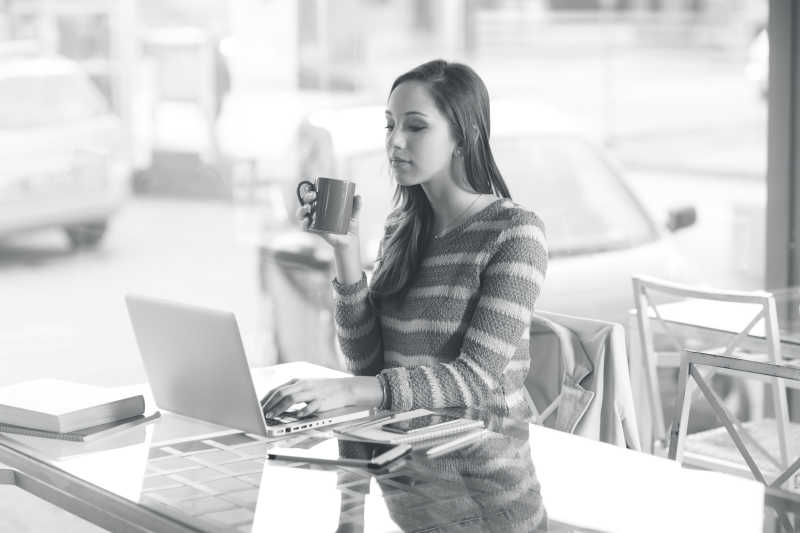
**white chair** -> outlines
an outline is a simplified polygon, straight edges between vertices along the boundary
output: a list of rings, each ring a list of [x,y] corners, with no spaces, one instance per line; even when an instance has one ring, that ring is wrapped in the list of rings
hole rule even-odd
[[[707,289],[668,282],[645,276],[635,276],[633,280],[637,319],[652,426],[656,447],[666,451],[667,437],[657,373],[657,367],[679,367],[681,354],[686,349],[702,350],[750,362],[760,360],[778,363],[782,362],[776,305],[771,293],[763,291],[738,291]],[[789,455],[789,427],[786,388],[782,379],[773,378],[769,380],[775,420],[757,418],[743,424],[736,421],[738,431],[776,465],[786,466]],[[720,439],[722,427],[691,434],[684,458],[686,462],[695,466],[746,474],[747,467],[727,461],[736,451],[725,438]],[[698,328],[713,332],[711,346],[703,346],[696,337],[681,335],[679,323],[695,323]],[[692,305],[679,306],[686,316],[664,318],[663,313],[677,304],[659,304],[658,295],[690,301]],[[776,447],[762,445],[752,435],[777,434]],[[657,350],[655,344],[655,325],[659,326],[662,334],[661,341],[669,345],[670,350]],[[759,353],[750,353],[743,349],[743,345],[753,343],[752,334],[758,338]],[[764,397],[763,385],[759,385],[754,391],[751,387],[751,397]],[[729,373],[724,366],[707,365],[711,372]],[[772,431],[765,428],[776,423],[777,429]],[[723,346],[718,345],[720,339],[726,340]],[[697,316],[687,316],[696,310]]]
[[[668,457],[682,464],[686,458],[686,448],[688,440],[699,435],[687,435],[687,430],[691,404],[691,384],[693,380],[714,411],[753,478],[768,487],[767,499],[797,499],[797,490],[800,486],[800,446],[800,425],[778,418],[777,429],[788,431],[788,441],[783,442],[782,450],[789,448],[796,458],[789,466],[786,456],[782,456],[780,461],[775,460],[768,449],[775,446],[775,441],[762,432],[756,440],[747,430],[747,424],[739,423],[706,381],[699,369],[704,367],[740,373],[747,378],[765,379],[772,383],[788,379],[800,384],[800,367],[773,362],[751,361],[723,355],[683,350],[679,376],[679,382],[669,440]],[[772,506],[783,529],[788,532],[796,531],[792,516],[797,511],[790,512],[778,506]],[[721,433],[717,430],[709,430],[706,434]],[[775,413],[779,412],[780,406],[774,404]],[[791,483],[791,490],[786,490],[786,483]]]

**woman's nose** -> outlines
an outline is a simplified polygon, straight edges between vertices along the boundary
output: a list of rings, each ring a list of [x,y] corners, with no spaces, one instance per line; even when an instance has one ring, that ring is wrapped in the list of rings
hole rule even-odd
[[[395,128],[390,134],[387,140],[388,147],[404,148],[405,144],[405,137],[399,129]]]

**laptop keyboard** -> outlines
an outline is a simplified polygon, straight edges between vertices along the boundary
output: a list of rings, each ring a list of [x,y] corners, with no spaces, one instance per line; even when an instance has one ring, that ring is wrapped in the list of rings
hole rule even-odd
[[[281,414],[283,415],[270,418],[266,418],[265,421],[267,426],[273,426],[298,422],[302,420],[317,419],[314,415],[308,415],[304,417],[299,417],[288,413]]]
[[[207,524],[212,524],[222,531],[236,531],[247,532],[251,530],[267,450],[276,439],[266,440],[243,433],[233,433],[209,438],[154,446],[150,449],[146,471],[139,502],[169,515],[176,511]],[[281,446],[296,446],[305,441],[313,442],[328,438],[328,434],[308,429],[296,437],[279,439]]]

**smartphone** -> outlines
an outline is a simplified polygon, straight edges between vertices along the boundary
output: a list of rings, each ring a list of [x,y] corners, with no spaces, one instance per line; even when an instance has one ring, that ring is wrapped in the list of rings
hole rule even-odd
[[[382,428],[391,432],[407,434],[431,429],[461,420],[457,417],[435,414],[427,414],[400,421],[383,425]]]
[[[337,438],[333,438],[322,441],[307,449],[299,448],[272,448],[266,451],[269,459],[311,462],[352,466],[370,468],[381,468],[409,453],[412,448],[407,444],[389,444],[371,443]]]

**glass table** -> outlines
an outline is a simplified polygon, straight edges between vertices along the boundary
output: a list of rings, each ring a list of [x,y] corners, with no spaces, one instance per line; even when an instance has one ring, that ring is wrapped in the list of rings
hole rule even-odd
[[[266,451],[274,445],[307,447],[331,435],[329,427],[271,440],[171,413],[147,425],[95,442],[77,443],[6,434],[0,435],[0,483],[15,485],[110,531],[354,531],[377,532],[404,531],[759,531],[772,521],[763,504],[771,499],[793,513],[798,503],[766,494],[763,486],[753,481],[717,473],[682,469],[677,463],[514,420],[476,412],[466,414],[484,419],[488,431],[484,439],[432,460],[418,451],[378,472],[343,466],[266,460]],[[257,369],[262,375],[271,373],[272,368]]]

